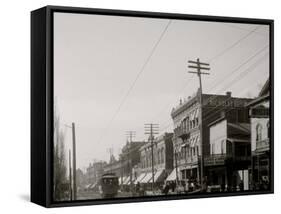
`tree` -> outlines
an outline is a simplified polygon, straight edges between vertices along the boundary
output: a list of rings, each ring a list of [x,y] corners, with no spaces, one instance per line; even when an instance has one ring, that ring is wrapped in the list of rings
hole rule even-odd
[[[65,199],[65,193],[67,190],[67,180],[66,176],[67,170],[66,164],[65,145],[65,136],[63,131],[61,130],[60,125],[60,119],[57,108],[56,104],[55,103],[54,110],[54,138],[53,165],[54,169],[53,182],[54,186],[53,187],[53,199],[56,201],[60,201]]]

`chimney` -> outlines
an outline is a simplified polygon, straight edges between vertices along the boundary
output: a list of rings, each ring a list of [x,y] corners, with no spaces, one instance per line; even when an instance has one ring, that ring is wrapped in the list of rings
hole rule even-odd
[[[226,94],[228,97],[231,97],[232,94],[231,91],[227,91]]]
[[[180,105],[182,105],[182,99],[180,99]]]

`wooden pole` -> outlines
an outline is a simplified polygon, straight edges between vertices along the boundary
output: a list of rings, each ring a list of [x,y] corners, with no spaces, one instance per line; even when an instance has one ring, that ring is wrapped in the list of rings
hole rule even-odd
[[[73,199],[76,200],[77,198],[77,193],[76,178],[76,143],[75,128],[75,124],[73,121],[72,126],[72,132],[73,148]]]

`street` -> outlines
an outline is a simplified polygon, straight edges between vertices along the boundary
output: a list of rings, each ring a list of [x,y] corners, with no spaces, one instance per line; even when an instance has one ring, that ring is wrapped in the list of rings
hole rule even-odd
[[[78,200],[82,200],[95,199],[102,199],[102,195],[99,192],[95,191],[80,191],[82,192],[78,192],[77,197]],[[132,193],[128,192],[118,192],[118,195],[114,198],[127,197],[132,197]]]

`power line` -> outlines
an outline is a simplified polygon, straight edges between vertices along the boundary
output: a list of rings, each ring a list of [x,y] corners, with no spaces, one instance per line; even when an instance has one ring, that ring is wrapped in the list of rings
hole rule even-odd
[[[208,61],[211,62],[220,57],[233,48],[243,41],[243,40],[247,38],[252,34],[256,32],[256,30],[261,26],[258,26],[253,29],[254,30],[248,31],[250,33],[248,33],[235,42],[219,53],[209,59]],[[239,66],[238,66],[237,70],[241,69],[239,68],[241,67],[249,61],[247,61],[244,63]],[[216,85],[215,83],[212,87],[212,89],[217,86],[217,82],[219,81],[216,81]],[[268,47],[268,45],[265,47],[264,48]],[[253,59],[255,56],[254,54]],[[252,58],[249,60],[250,61]],[[231,75],[233,75],[232,73]]]
[[[221,82],[227,78],[231,76],[235,73],[241,69],[239,68],[241,68],[253,59],[265,50],[269,45],[267,45],[261,49],[253,55],[250,57],[245,61],[233,70],[232,70],[230,75],[228,74],[227,74],[217,81],[211,86],[212,87],[207,90],[210,91],[217,87],[219,82]],[[209,97],[211,98],[207,99],[207,102],[211,100],[216,97]]]
[[[254,70],[254,68],[262,62],[260,59],[259,61],[258,61],[250,67],[247,69],[246,70],[247,74]],[[218,108],[224,104],[226,102],[230,100],[231,100],[232,97],[230,97],[227,99],[222,103],[214,108],[213,110]],[[214,115],[216,112],[213,112],[212,114],[207,117],[208,118]],[[230,86],[234,83],[235,83],[234,81],[228,86]],[[264,57],[263,58],[268,55],[266,54],[262,56]],[[215,95],[214,98],[218,97],[218,95]],[[243,92],[246,91],[245,89]],[[244,75],[243,79],[245,77]],[[207,118],[203,119],[206,120],[206,119]],[[247,89],[250,87],[246,88]]]
[[[208,60],[210,62],[211,62],[215,59],[221,56],[231,49],[236,46],[242,41],[248,37],[257,30],[260,26],[258,26],[251,31],[241,38],[225,49],[213,57]]]
[[[250,32],[251,30],[246,29],[242,27],[240,27],[236,25],[228,23],[223,23],[224,25],[229,27],[238,29],[244,31]],[[266,37],[267,37],[269,36],[262,33],[255,31],[254,33],[259,36]]]
[[[237,82],[238,79],[243,79],[248,74],[254,70],[254,68],[262,62],[262,60],[266,59],[267,55],[268,57],[268,52],[261,57],[253,64],[242,73],[234,79],[229,83],[228,82],[227,89],[228,88],[233,85],[233,84]],[[172,126],[173,124],[173,122],[170,122],[168,125],[163,127],[164,128],[160,130],[163,131]],[[216,95],[211,97],[213,99],[208,99],[203,103],[208,103],[209,101],[214,99],[220,95]],[[211,115],[212,116],[217,112],[213,112],[212,114],[208,116],[208,119]],[[231,99],[231,97],[227,99],[223,102],[226,102]],[[213,110],[219,107],[224,104],[222,104],[220,105],[215,107]],[[243,92],[244,92],[251,87],[247,87],[245,91],[244,89]],[[226,88],[222,89],[225,90]],[[206,120],[205,118],[203,121]],[[244,77],[241,76],[244,75]],[[168,121],[171,119],[167,120]]]
[[[120,103],[113,116],[110,120],[106,127],[104,132],[101,136],[99,140],[99,144],[100,143],[105,135],[106,135],[107,131],[111,125],[115,118],[117,116],[126,100],[130,94],[136,83],[139,78],[145,69],[150,60],[159,44],[165,34],[166,33],[168,28],[172,22],[172,20],[169,20],[163,31],[155,44],[152,49],[150,53],[144,63],[137,75],[136,77],[129,88],[127,92]]]

